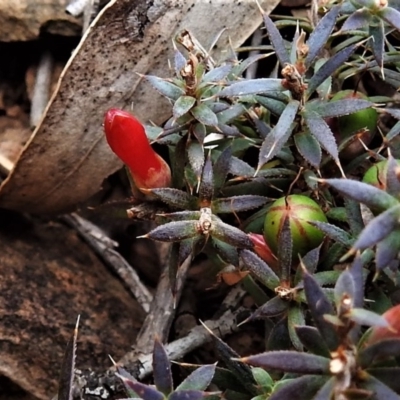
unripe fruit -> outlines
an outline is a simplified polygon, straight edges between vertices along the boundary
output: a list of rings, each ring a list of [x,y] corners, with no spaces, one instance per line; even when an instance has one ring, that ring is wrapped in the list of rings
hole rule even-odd
[[[373,107],[364,109],[351,114],[342,116],[335,118],[329,118],[327,121],[339,145],[348,138],[352,136],[358,135],[365,145],[368,145],[371,141],[375,134],[378,120],[378,113]],[[352,142],[339,153],[342,159],[351,159],[365,151],[362,145],[357,139]],[[346,90],[338,92],[331,101],[354,98],[355,99],[369,99],[364,94],[350,90]]]
[[[128,167],[134,182],[139,190],[166,187],[170,186],[171,182],[171,172],[167,163],[153,150],[148,141],[143,125],[133,116],[125,111],[117,109],[109,109],[105,115],[104,126],[107,141],[113,151]]]
[[[372,327],[371,332],[367,339],[367,344],[370,345],[385,339],[400,339],[400,305],[396,305],[385,312],[382,316],[386,319],[390,326],[390,328],[382,327]]]
[[[382,190],[386,190],[387,185],[386,181],[388,164],[388,160],[383,160],[370,167],[366,172],[364,176],[362,182],[370,184]],[[396,160],[398,165],[400,166],[400,160]]]
[[[309,221],[318,221],[327,222],[327,218],[317,203],[308,197],[303,195],[290,195],[276,200],[271,206],[266,215],[264,226],[264,237],[266,242],[275,254],[277,254],[279,244],[279,240],[285,219],[289,217],[292,241],[292,260],[296,261],[299,253],[302,257],[309,251],[319,246],[322,242],[325,234],[310,224]]]

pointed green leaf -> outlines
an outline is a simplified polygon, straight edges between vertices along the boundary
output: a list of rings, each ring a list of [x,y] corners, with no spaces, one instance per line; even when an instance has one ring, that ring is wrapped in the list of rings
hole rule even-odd
[[[213,216],[212,226],[211,230],[211,236],[216,238],[233,246],[243,249],[250,249],[254,247],[253,243],[247,235],[241,230],[237,228],[227,224],[223,222],[217,217]]]
[[[324,319],[324,314],[334,315],[334,311],[331,303],[326,296],[321,288],[313,277],[307,271],[303,271],[304,278],[303,278],[306,297],[310,312],[314,320],[314,322],[327,346],[332,351],[337,349],[339,343],[337,335],[333,326]]]
[[[204,157],[204,149],[203,145],[196,141],[190,141],[187,147],[188,157],[190,165],[198,180],[200,182],[202,172],[205,160]]]
[[[309,221],[310,224],[316,227],[323,232],[330,238],[337,242],[342,244],[347,247],[351,247],[354,241],[350,234],[344,230],[335,225],[329,223],[318,221]]]
[[[400,367],[381,367],[377,366],[377,368],[369,368],[368,373],[373,376],[381,382],[388,386],[398,394],[400,391],[400,381],[398,378],[400,375]]]
[[[260,319],[273,317],[283,313],[288,309],[289,303],[277,296],[276,296],[269,300],[257,309],[247,320],[250,321],[261,318]]]
[[[211,70],[205,74],[202,80],[202,83],[214,82],[218,82],[222,80],[227,77],[228,74],[232,71],[233,65],[231,64],[226,64],[215,68]]]
[[[303,351],[303,347],[302,343],[297,335],[296,326],[305,326],[305,319],[303,311],[300,305],[296,304],[292,304],[288,309],[288,329],[290,338],[293,345],[295,349],[299,351]]]
[[[329,358],[330,357],[330,353],[318,330],[314,327],[303,325],[305,326],[297,326],[295,327],[297,335],[303,345],[306,349],[310,351],[314,354]]]
[[[332,377],[324,384],[313,398],[313,400],[324,400],[331,399],[334,392],[335,385],[337,381],[336,382],[336,377]]]
[[[393,230],[399,227],[400,209],[400,204],[396,206],[389,209],[372,220],[368,224],[362,232],[356,242],[354,243],[353,248],[355,250],[363,250],[378,243],[380,241],[387,237]]]
[[[287,141],[291,134],[294,128],[294,120],[297,114],[298,109],[300,103],[296,100],[292,100],[286,107],[273,130],[268,134],[261,147],[259,156],[259,160],[258,164],[259,168],[269,161],[271,159],[281,150],[283,146]]]
[[[329,77],[336,71],[338,67],[344,64],[351,55],[356,49],[359,45],[354,45],[345,48],[337,53],[322,65],[322,66],[311,78],[308,84],[307,93],[310,95]]]
[[[364,223],[362,217],[360,203],[349,198],[344,198],[344,202],[346,214],[346,219],[350,227],[351,232],[353,235],[357,235],[361,232],[364,227]]]
[[[364,289],[363,266],[363,262],[361,256],[357,255],[348,271],[351,275],[353,279],[354,284],[353,305],[355,307],[362,308],[364,301]]]
[[[118,377],[122,380],[124,384],[128,389],[128,391],[132,390],[135,393],[137,393],[138,397],[143,400],[164,400],[165,398],[163,394],[152,387],[139,382],[128,379],[124,376],[117,374]]]
[[[232,155],[231,160],[229,166],[229,173],[230,173],[235,176],[242,177],[253,177],[255,173],[255,169],[248,164],[244,161]]]
[[[324,118],[332,117],[336,117],[350,114],[366,109],[370,108],[375,104],[367,100],[355,98],[347,98],[338,100],[326,102],[324,101],[315,101],[307,105],[305,109],[315,112]]]
[[[214,126],[218,125],[218,120],[216,115],[206,104],[202,103],[202,104],[196,106],[191,109],[191,113],[195,119],[199,121],[201,123],[208,126]]]
[[[171,188],[158,188],[154,189],[150,189],[149,192],[165,203],[173,207],[178,208],[185,209],[192,208],[192,205],[194,205],[196,200],[186,192],[177,189]]]
[[[395,198],[384,191],[365,183],[354,180],[346,179],[327,179],[323,181],[345,195],[361,203],[365,204],[370,208],[382,211],[399,204],[396,198]]]
[[[240,96],[256,94],[263,93],[270,91],[283,91],[284,89],[281,83],[281,79],[261,78],[260,79],[256,79],[240,81],[232,84],[224,89],[220,92],[218,94],[219,97],[225,97]]]
[[[209,203],[212,199],[214,194],[214,186],[213,171],[212,164],[210,156],[206,160],[203,169],[200,183],[199,192],[199,198],[201,203],[205,202]]]
[[[387,22],[393,27],[398,30],[400,30],[400,12],[394,8],[390,7],[386,7],[379,11],[379,16]]]
[[[393,260],[397,259],[400,247],[400,230],[396,230],[392,232],[377,244],[375,260],[375,264],[378,271],[382,271],[384,268],[388,267]]]
[[[326,44],[331,34],[336,22],[336,20],[340,10],[340,6],[333,6],[325,16],[320,20],[318,24],[312,32],[307,42],[309,49],[305,62],[308,68],[312,63],[320,51]]]
[[[145,75],[144,77],[159,93],[168,98],[175,101],[182,96],[186,94],[183,89],[168,81],[159,77],[150,75]]]
[[[154,381],[156,388],[165,395],[168,396],[172,392],[173,388],[172,376],[171,371],[171,365],[167,354],[164,347],[158,338],[155,339],[153,354],[153,361]]]
[[[334,135],[325,120],[319,115],[313,111],[309,111],[305,110],[303,115],[309,129],[312,134],[318,141],[321,145],[334,160],[339,164],[339,158],[338,149]]]
[[[369,34],[372,36],[370,40],[372,43],[372,48],[375,59],[379,67],[383,69],[383,61],[385,42],[385,30],[383,21],[379,21],[379,25],[376,26],[371,24],[369,27]]]
[[[191,96],[180,96],[176,101],[174,104],[172,112],[173,112],[173,115],[176,119],[182,116],[188,112],[194,105],[196,101],[196,98]]]
[[[324,357],[311,354],[296,352],[298,351],[271,351],[243,358],[240,360],[243,362],[251,365],[268,369],[273,369],[285,372],[299,373],[304,374],[324,374],[328,373],[330,360]]]
[[[371,311],[365,309],[359,308],[352,308],[348,314],[348,316],[351,320],[360,325],[369,326],[383,327],[387,328],[390,326],[388,321],[382,316]]]
[[[163,214],[160,216],[167,218],[172,221],[180,221],[193,220],[197,220],[199,219],[201,214],[200,211],[180,211],[178,212]]]
[[[176,391],[171,394],[168,398],[168,400],[199,400],[207,397],[207,394],[202,391],[196,390],[179,390],[181,391]]]
[[[308,130],[301,132],[294,135],[294,139],[297,149],[307,162],[311,164],[313,167],[319,169],[322,155],[321,148],[318,142],[313,135],[312,136]]]
[[[292,264],[295,260],[292,260],[293,241],[292,236],[291,227],[291,223],[290,219],[288,215],[286,215],[283,222],[279,235],[278,243],[277,256],[279,262],[280,278],[281,282],[285,282],[286,283],[290,282],[290,276]]]
[[[334,290],[336,308],[339,309],[341,304],[344,297],[347,297],[351,299],[352,303],[354,298],[355,292],[355,283],[353,277],[350,272],[345,270],[340,275],[336,283]]]
[[[282,67],[289,63],[290,63],[290,58],[283,39],[280,33],[275,24],[267,14],[263,12],[263,18],[266,29],[268,33],[269,38],[274,49],[277,57]]]
[[[231,146],[226,147],[218,157],[214,165],[214,189],[215,193],[219,193],[223,187],[225,183],[229,171],[231,160],[232,154],[232,150]]]
[[[212,243],[220,257],[225,261],[230,264],[235,265],[235,266],[239,264],[239,260],[238,253],[236,247],[235,247],[224,242],[214,237],[211,238],[212,242]]]
[[[193,130],[193,135],[196,137],[197,141],[201,144],[203,144],[207,133],[205,125],[201,123],[196,123]]]
[[[128,382],[132,382],[133,383],[138,381],[127,371],[123,368],[119,366],[116,367],[117,371],[116,376],[122,380],[125,389],[127,393],[130,398],[140,398],[140,396],[136,393]]]
[[[234,104],[222,111],[216,114],[218,119],[219,124],[228,124],[232,122],[241,116],[246,112],[246,108],[241,104],[240,103],[238,104]]]
[[[272,290],[279,286],[280,282],[279,278],[271,268],[259,257],[253,252],[248,250],[241,250],[239,255],[244,264],[257,279],[267,287]]]
[[[159,226],[154,229],[148,233],[145,237],[154,240],[158,241],[171,242],[175,242],[190,238],[195,236],[199,234],[199,229],[197,221],[179,221],[177,222],[170,222]]]
[[[211,381],[214,376],[216,367],[215,365],[204,365],[199,367],[183,380],[181,384],[176,388],[176,391],[187,390],[205,390],[210,385]]]
[[[274,391],[270,397],[268,397],[268,400],[283,400],[294,399],[299,398],[299,394],[301,393],[301,399],[313,399],[318,390],[324,385],[328,378],[329,377],[314,376],[310,376],[304,376],[292,379],[288,383],[284,385],[280,388]],[[327,397],[325,400],[329,399]]]
[[[222,198],[212,201],[212,208],[215,213],[228,213],[245,211],[260,207],[267,202],[268,198],[262,196],[252,195],[244,195],[240,196],[235,196],[227,198]]]

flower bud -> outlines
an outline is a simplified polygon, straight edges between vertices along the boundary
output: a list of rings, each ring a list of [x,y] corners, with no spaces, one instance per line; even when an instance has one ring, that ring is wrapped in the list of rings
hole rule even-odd
[[[139,190],[166,187],[170,186],[171,182],[171,172],[168,165],[152,148],[149,143],[143,126],[137,119],[127,112],[119,109],[111,109],[106,112],[104,122],[104,127],[107,141],[112,150],[127,166],[135,184]]]

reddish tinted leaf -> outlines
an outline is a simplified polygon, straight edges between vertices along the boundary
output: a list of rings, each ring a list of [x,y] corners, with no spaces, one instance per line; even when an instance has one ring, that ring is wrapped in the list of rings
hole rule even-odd
[[[297,149],[301,155],[305,158],[305,160],[309,163],[314,167],[318,169],[320,165],[322,155],[321,148],[318,142],[315,137],[311,135],[309,131],[304,131],[294,135],[294,139]]]
[[[248,357],[242,358],[241,361],[251,365],[269,369],[273,369],[285,372],[299,373],[304,374],[323,374],[328,373],[330,360],[327,358],[311,354],[304,353],[300,353],[296,351],[271,351]]]
[[[313,135],[327,152],[327,153],[331,155],[334,160],[339,164],[338,148],[336,142],[335,138],[331,130],[328,125],[325,121],[320,115],[313,111],[309,111],[305,110],[303,114],[308,127],[310,131]]]
[[[208,126],[214,126],[218,125],[218,120],[216,115],[208,106],[204,104],[200,104],[191,109],[191,113],[195,119],[199,121],[201,123]]]
[[[237,82],[227,87],[217,94],[219,97],[223,97],[240,96],[263,93],[270,91],[283,91],[284,89],[281,83],[281,79],[260,78],[262,79],[256,79],[248,80]]]
[[[357,201],[365,204],[370,208],[382,211],[399,204],[396,198],[381,190],[371,185],[358,181],[346,179],[327,179],[322,181],[333,187],[346,196],[348,196]]]
[[[400,30],[400,12],[394,8],[390,7],[386,7],[381,10],[380,11],[378,15],[392,26],[398,30]]]
[[[143,237],[158,241],[171,242],[175,242],[190,238],[195,236],[199,234],[198,221],[179,221],[177,222],[171,222],[158,226]]]
[[[400,209],[400,205],[391,208],[372,220],[368,224],[362,232],[356,242],[354,243],[353,248],[355,250],[363,250],[369,247],[374,245],[385,238],[395,229],[399,227]]]
[[[242,250],[239,255],[245,265],[255,277],[267,287],[273,291],[279,285],[280,281],[278,277],[272,269],[259,257],[253,252],[248,250]]]
[[[293,99],[286,107],[279,119],[276,125],[273,129],[267,136],[262,145],[260,150],[259,157],[258,168],[260,168],[277,154],[281,150],[283,146],[287,141],[291,134],[294,128],[294,120],[297,114],[299,106],[299,102]]]
[[[164,347],[157,337],[155,340],[153,352],[153,361],[154,381],[155,385],[159,391],[163,393],[167,396],[172,392],[173,388],[172,376],[171,371],[171,365],[167,354]]]
[[[187,390],[205,390],[209,385],[214,376],[216,367],[215,365],[204,365],[199,367],[183,380],[183,381],[176,389],[176,391]]]
[[[338,15],[340,10],[340,6],[333,6],[327,14],[320,20],[318,24],[312,32],[307,42],[309,49],[308,54],[305,61],[307,66],[310,66],[322,48],[328,40],[335,25],[336,21]]]
[[[335,72],[337,68],[345,63],[350,56],[356,49],[358,45],[354,45],[345,48],[337,53],[333,56],[326,62],[322,66],[311,78],[308,84],[307,93],[310,95],[329,77]]]
[[[274,49],[277,57],[282,67],[286,64],[290,63],[290,60],[288,52],[286,48],[285,43],[280,33],[275,24],[266,13],[263,12],[263,18],[266,29],[268,33],[269,38]]]

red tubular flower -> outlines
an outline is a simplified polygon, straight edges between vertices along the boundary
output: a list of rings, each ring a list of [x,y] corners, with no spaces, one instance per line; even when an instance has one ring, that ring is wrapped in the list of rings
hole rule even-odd
[[[133,116],[125,111],[117,109],[111,109],[106,112],[104,120],[104,127],[107,141],[112,150],[128,167],[135,184],[139,190],[166,187],[170,186],[171,182],[171,172],[167,163],[153,150],[148,141],[143,125]]]

